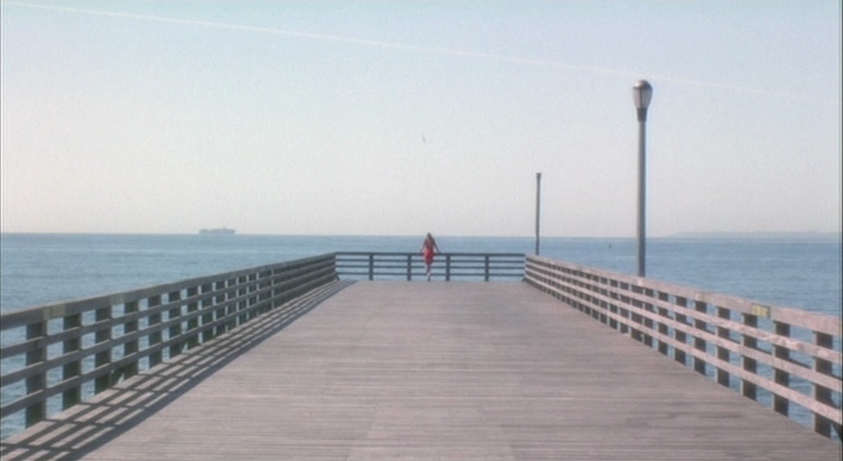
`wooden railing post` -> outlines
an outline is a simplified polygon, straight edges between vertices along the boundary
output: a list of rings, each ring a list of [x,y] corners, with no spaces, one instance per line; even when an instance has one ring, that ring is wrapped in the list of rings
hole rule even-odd
[[[189,336],[186,340],[186,347],[190,349],[199,345],[200,343],[198,333]],[[197,330],[199,326],[199,317],[191,318],[187,323],[187,331],[190,332]],[[198,302],[194,301],[187,304],[187,314],[189,315],[198,312],[199,308]],[[193,298],[199,295],[199,287],[194,286],[187,289],[187,298]]]
[[[699,373],[705,375],[706,373],[706,362],[698,357],[694,357],[693,361],[694,363],[694,369]],[[705,354],[706,352],[706,341],[697,334],[694,339],[694,348]],[[707,327],[706,322],[699,320],[694,320],[694,327],[699,332],[707,331]],[[707,313],[707,305],[705,302],[695,301],[695,311],[702,313]]]
[[[485,270],[484,275],[484,280],[488,282],[490,279],[490,257],[488,254],[484,256],[485,262],[484,266]]]
[[[658,341],[658,351],[667,357],[669,348],[667,343],[663,341]],[[667,337],[669,333],[668,325],[662,322],[658,322],[658,332]],[[658,311],[659,316],[666,319],[669,319],[668,309],[659,306]],[[669,301],[669,297],[668,293],[662,292],[658,292],[658,298],[660,301],[667,302]]]
[[[170,326],[168,334],[168,339],[171,339],[180,337],[182,332],[182,326],[180,322]],[[169,349],[169,358],[175,357],[177,355],[182,352],[184,344],[181,340],[172,344]],[[182,306],[178,302],[176,306],[169,310],[168,316],[168,320],[178,319],[181,315]],[[168,294],[168,303],[176,302],[181,300],[181,291],[175,291]]]
[[[201,301],[201,306],[200,308],[202,312],[200,325],[204,327],[214,322],[214,311],[212,307],[214,300],[212,297],[207,297]],[[201,341],[204,343],[210,340],[214,337],[214,328],[203,328],[202,337]],[[213,291],[213,284],[211,283],[201,285],[200,292],[205,295]]]
[[[255,309],[250,308],[259,304],[258,293],[260,282],[259,274],[255,273],[248,276],[248,284],[247,293],[250,295],[245,305],[248,311],[243,317],[241,324],[253,319],[260,313]]]
[[[407,254],[406,261],[406,267],[407,281],[411,281],[412,275],[412,254]]]
[[[653,336],[647,333],[653,330],[653,320],[646,316],[642,316],[642,325],[644,326],[643,330],[645,333],[643,343],[652,348],[653,344]],[[648,312],[654,312],[653,304],[646,302],[642,302],[639,307]],[[640,293],[647,297],[653,297],[653,291],[645,287],[641,287]]]
[[[151,348],[162,342],[162,333],[160,330],[156,330],[149,335],[149,347]],[[150,368],[162,362],[163,360],[163,354],[160,350],[149,355],[149,366]],[[150,328],[154,328],[162,322],[162,314],[159,312],[148,316],[148,324]],[[152,297],[148,298],[148,309],[152,309],[162,304],[160,294]]]
[[[271,290],[273,277],[272,271],[263,271],[259,276],[259,280],[258,288],[260,292],[258,296],[258,302],[262,307],[256,311],[258,316],[270,311],[276,307],[272,302],[273,294]]]
[[[136,375],[139,370],[139,365],[136,359],[121,369],[119,374],[126,378]],[[136,338],[135,340],[128,341],[124,344],[123,351],[123,356],[130,356],[136,354],[139,350],[139,342]],[[137,332],[139,328],[139,320],[133,320],[124,323],[124,335],[126,335]],[[125,303],[124,312],[125,315],[134,314],[139,312],[139,305],[138,301],[133,301]],[[109,382],[107,386],[111,386],[116,378],[109,378]]]
[[[217,306],[214,310],[214,321],[225,319],[226,315],[227,306],[226,302],[228,298],[226,287],[227,287],[227,280],[219,280],[214,282],[214,292],[217,293],[214,297],[214,305]],[[216,337],[224,333],[227,329],[227,325],[224,321],[217,324],[213,337]]]
[[[676,311],[675,318],[676,322],[682,325],[687,325],[688,323],[687,316],[681,313],[685,309],[687,308],[687,299],[680,296],[675,296],[674,304],[679,308]],[[686,352],[678,348],[674,350],[674,360],[686,366]],[[674,334],[676,341],[682,344],[687,344],[687,332],[677,329]]]
[[[238,283],[238,279],[235,277],[227,280],[226,299],[227,300],[224,318],[228,320],[225,323],[225,332],[229,331],[233,329],[237,326],[237,321],[238,303],[231,301],[236,299],[241,294],[241,290],[237,289]]]
[[[741,391],[742,395],[753,400],[757,400],[757,386],[753,383],[744,379],[741,382]],[[741,358],[743,370],[753,374],[757,374],[757,360],[742,354]],[[748,334],[744,334],[742,340],[742,345],[746,348],[753,350],[758,350],[757,339],[753,336]],[[754,328],[758,327],[758,316],[751,314],[743,314],[744,321],[744,325]]]
[[[46,408],[45,401],[41,400],[31,405],[26,408],[25,421],[26,428],[44,420],[46,416]],[[43,370],[33,376],[26,379],[26,394],[32,394],[44,390],[46,386],[46,371]],[[26,332],[26,337],[28,341],[37,340],[46,336],[47,330],[47,325],[45,321],[41,321],[27,325]],[[26,353],[26,366],[38,365],[46,360],[46,348],[41,346]]]
[[[785,416],[789,415],[789,401],[787,398],[774,393],[773,398],[773,410]],[[789,372],[778,368],[774,368],[774,382],[785,387],[789,387]],[[785,323],[774,321],[774,328],[777,335],[784,337],[790,337],[790,325]],[[773,351],[775,357],[786,361],[790,359],[789,349],[782,346],[774,346]]]
[[[623,320],[621,322],[619,331],[623,334],[628,334],[634,339],[638,340],[638,336],[636,330],[631,325],[634,320],[634,316],[630,310],[625,306],[629,306],[629,297],[622,294],[624,291],[628,291],[630,287],[628,283],[624,282],[619,282],[618,287],[620,291],[618,296],[619,304],[619,314]]]
[[[243,299],[247,294],[249,290],[248,287],[244,286],[248,280],[248,276],[240,276],[236,282],[238,286],[236,294],[240,299],[236,304],[237,315],[235,316],[235,320],[232,329],[246,322],[248,318],[248,314],[243,312],[248,307],[247,300]]]
[[[80,402],[81,400],[81,386],[75,386],[63,392],[62,401],[62,408],[66,409]],[[81,363],[78,359],[66,364],[62,368],[62,376],[63,380],[68,380],[77,377],[81,374]],[[63,341],[63,354],[69,354],[81,350],[81,335],[75,335],[71,338]],[[63,317],[63,331],[77,329],[82,326],[81,314],[74,314]]]
[[[815,413],[813,423],[815,432],[827,437],[831,437],[833,424],[829,419]],[[829,388],[816,384],[814,387],[814,398],[819,402],[829,405],[835,405],[832,398],[832,393]],[[833,367],[831,362],[820,358],[815,358],[814,370],[819,373],[833,377]],[[816,344],[821,347],[833,350],[833,336],[823,333],[815,332]],[[835,427],[839,437],[843,436],[840,432],[840,427]]]
[[[717,382],[722,385],[728,387],[729,385],[730,377],[729,373],[720,367],[717,367]],[[728,364],[730,360],[730,349],[717,345],[717,355],[718,359]],[[729,341],[730,339],[730,333],[729,329],[719,326],[717,328],[717,336],[722,339]],[[717,311],[718,317],[722,319],[730,319],[730,310],[718,306]]]
[[[646,341],[647,335],[643,331],[643,316],[637,312],[638,309],[642,309],[643,303],[636,298],[627,299],[632,306],[638,308],[637,310],[629,310],[631,323],[636,324],[632,327],[631,336],[636,340],[643,343]],[[637,285],[632,285],[629,290],[638,295],[639,294],[643,293],[643,289]]]
[[[594,319],[601,322],[601,314],[604,312],[601,305],[599,296],[600,292],[600,277],[596,275],[590,275],[586,277],[587,282],[585,286],[588,294],[586,298],[589,308],[589,315]]]
[[[94,361],[94,365],[95,369],[100,369],[105,367],[111,363],[112,353],[112,349],[109,348],[95,354]],[[112,330],[111,326],[107,325],[104,327],[97,329],[94,340],[96,345],[107,344],[112,338]],[[107,373],[96,378],[94,384],[94,393],[97,394],[104,391],[110,387],[111,383],[111,374]],[[95,323],[108,323],[112,318],[112,306],[96,309],[95,318]]]
[[[607,303],[604,298],[606,293],[605,286],[605,278],[597,275],[594,279],[595,286],[594,291],[598,296],[595,296],[593,302],[595,306],[595,319],[604,324],[607,324],[607,319],[606,315],[607,309]]]
[[[617,315],[619,314],[619,309],[618,305],[616,301],[619,299],[618,291],[618,281],[614,279],[610,279],[608,283],[611,289],[609,292],[609,296],[612,301],[608,307],[610,313]],[[608,325],[615,330],[619,330],[619,326],[618,321],[614,318],[610,317]]]

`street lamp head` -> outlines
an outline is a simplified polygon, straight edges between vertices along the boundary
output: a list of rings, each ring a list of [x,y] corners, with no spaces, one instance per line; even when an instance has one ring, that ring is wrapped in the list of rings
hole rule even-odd
[[[646,121],[646,112],[652,98],[653,88],[646,80],[639,80],[632,88],[634,103],[637,109],[639,121]]]
[[[639,80],[633,87],[633,98],[636,108],[641,109],[647,109],[651,101],[653,89],[651,85],[645,80]]]

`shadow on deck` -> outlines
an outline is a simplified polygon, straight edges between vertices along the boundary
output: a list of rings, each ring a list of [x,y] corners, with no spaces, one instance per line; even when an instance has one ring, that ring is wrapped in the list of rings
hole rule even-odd
[[[129,431],[230,363],[285,328],[324,301],[354,282],[338,281],[319,288],[262,317],[260,321],[247,323],[202,346],[178,355],[164,366],[154,367],[120,383],[113,388],[77,405],[53,418],[46,419],[22,433],[0,443],[0,459],[79,459],[96,450],[117,437]]]
[[[427,283],[377,282],[336,282],[174,358],[172,362],[140,374],[110,390],[3,443],[3,459],[181,460],[280,459],[358,460],[389,459],[537,460],[542,459],[753,460],[840,459],[841,445],[743,397],[598,322],[525,283]]]

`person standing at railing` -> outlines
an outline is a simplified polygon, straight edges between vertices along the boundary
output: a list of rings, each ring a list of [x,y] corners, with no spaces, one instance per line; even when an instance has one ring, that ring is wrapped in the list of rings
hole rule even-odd
[[[440,251],[435,240],[431,234],[427,233],[426,237],[422,244],[421,251],[423,257],[427,279],[429,282],[431,279],[431,269],[433,262],[435,253],[439,253]]]

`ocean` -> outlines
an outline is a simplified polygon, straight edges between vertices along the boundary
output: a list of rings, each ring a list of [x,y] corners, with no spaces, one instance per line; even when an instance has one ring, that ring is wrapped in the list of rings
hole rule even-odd
[[[261,235],[122,235],[82,234],[1,234],[0,242],[0,312],[112,293],[228,271],[303,258],[336,251],[381,251],[414,252],[420,249],[423,236],[283,236]],[[653,238],[647,240],[647,277],[703,290],[748,298],[765,304],[797,308],[840,317],[843,285],[841,281],[841,242],[839,238]],[[637,271],[637,243],[633,238],[546,238],[541,239],[541,256],[629,274]],[[535,252],[535,239],[530,237],[441,237],[436,239],[442,252]],[[0,438],[4,438],[23,429],[22,417],[3,420]],[[795,413],[794,418],[806,425],[811,424],[807,414]],[[17,391],[3,388],[1,400],[6,401]]]
[[[266,264],[292,260],[337,251],[388,251],[411,252],[419,250],[423,236],[285,236],[263,235],[146,235],[106,234],[1,234],[0,239],[0,312],[105,294]],[[747,298],[766,304],[798,308],[840,317],[843,286],[841,279],[841,242],[839,238],[776,238],[652,238],[647,241],[647,277],[685,286]],[[540,250],[541,256],[633,275],[637,269],[637,244],[634,238],[562,238],[542,237]],[[459,237],[437,236],[437,242],[443,252],[535,252],[534,237]]]

